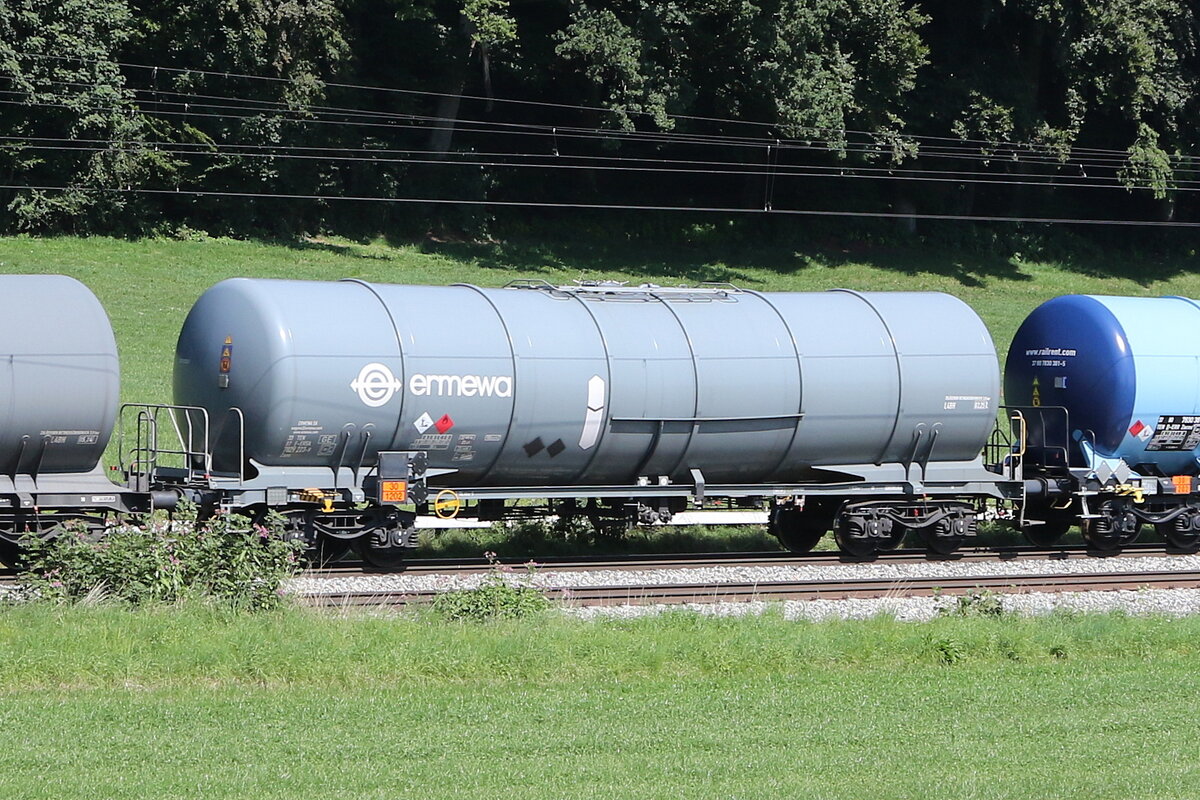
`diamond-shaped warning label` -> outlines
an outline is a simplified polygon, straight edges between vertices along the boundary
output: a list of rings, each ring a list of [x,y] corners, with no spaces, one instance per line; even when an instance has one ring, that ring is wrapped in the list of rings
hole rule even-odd
[[[1129,428],[1130,435],[1137,437],[1146,427],[1139,419]]]
[[[444,434],[454,426],[454,422],[448,414],[445,414],[435,422],[434,425],[439,434]]]
[[[421,414],[413,424],[419,433],[424,434],[428,429],[434,425],[434,421],[427,412]]]

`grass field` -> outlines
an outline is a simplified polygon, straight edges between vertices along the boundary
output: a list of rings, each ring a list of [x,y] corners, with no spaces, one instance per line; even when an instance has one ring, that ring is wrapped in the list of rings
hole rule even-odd
[[[1041,620],[948,618],[920,625],[881,620],[853,623],[789,623],[775,617],[727,622],[683,615],[633,622],[584,623],[553,619],[468,627],[415,618],[330,618],[297,611],[253,618],[195,609],[40,609],[0,609],[0,724],[7,737],[0,754],[0,796],[8,798],[453,798],[458,797],[811,798],[1180,798],[1200,792],[1200,763],[1194,753],[1195,716],[1200,712],[1200,620],[1055,617]]]
[[[1200,705],[1200,621],[1063,615],[1041,620],[945,618],[932,622],[788,623],[777,617],[724,622],[682,615],[632,622],[584,623],[550,617],[486,626],[449,625],[427,617],[334,617],[292,610],[253,617],[194,607],[137,610],[0,606],[0,798],[546,798],[571,797],[640,798],[1176,798],[1200,795],[1200,765],[1193,742]],[[217,240],[194,242],[0,238],[0,271],[70,273],[94,289],[112,316],[122,350],[126,400],[169,401],[171,355],[181,318],[201,291],[226,276],[252,276],[499,285],[515,277],[649,279],[664,283],[722,280],[768,290],[877,289],[949,291],[980,311],[1002,351],[1022,317],[1045,298],[1068,292],[1200,295],[1196,258],[1133,265],[1099,256],[1084,263],[1047,264],[934,251],[732,249],[699,241],[685,247],[427,244],[418,248],[331,242],[270,245]]]
[[[126,401],[169,402],[173,350],[181,322],[194,301],[206,288],[225,278],[239,276],[332,280],[348,277],[381,282],[435,284],[465,282],[496,287],[516,278],[539,278],[563,284],[582,277],[665,283],[727,281],[753,289],[779,291],[818,291],[839,287],[861,290],[946,291],[974,306],[987,323],[1002,355],[1020,321],[1044,299],[1067,293],[1200,296],[1200,259],[1193,255],[1164,261],[1142,260],[1133,265],[1125,259],[1100,253],[1076,263],[1029,263],[1020,259],[914,247],[904,250],[876,248],[820,249],[799,253],[769,246],[723,245],[701,241],[652,247],[617,241],[607,244],[424,244],[420,246],[363,245],[345,241],[307,241],[277,245],[217,239],[197,241],[45,238],[0,238],[0,273],[58,272],[74,276],[92,288],[108,310],[116,330],[124,374],[123,396]]]

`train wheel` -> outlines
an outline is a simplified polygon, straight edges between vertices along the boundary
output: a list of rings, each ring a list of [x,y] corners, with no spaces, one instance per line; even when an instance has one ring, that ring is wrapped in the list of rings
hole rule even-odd
[[[1022,533],[1027,540],[1036,547],[1053,547],[1069,529],[1071,524],[1070,520],[1047,519],[1043,524],[1031,525],[1023,529]]]
[[[922,532],[922,537],[929,551],[939,555],[950,555],[954,553],[961,547],[965,540],[965,536],[945,533],[938,533],[927,529]]]
[[[776,538],[787,550],[797,553],[808,553],[832,527],[832,519],[828,512],[803,510],[782,506],[776,506],[771,509],[768,522],[768,532]]]
[[[1092,549],[1104,552],[1110,552],[1118,550],[1120,546],[1120,536],[1118,532],[1112,530],[1110,526],[1105,525],[1103,520],[1096,520],[1088,519],[1082,521],[1080,527],[1085,540]]]
[[[372,537],[368,535],[354,541],[354,549],[364,562],[375,569],[392,572],[403,571],[408,553],[406,548],[379,546],[363,543]]]
[[[341,558],[350,550],[351,544],[349,540],[331,536],[321,529],[317,513],[310,511],[299,511],[286,514],[287,523],[286,534],[290,539],[303,541],[306,546],[303,559],[310,565],[318,568],[327,566]],[[257,523],[261,523],[265,518],[265,512],[251,517]]]
[[[318,532],[315,542],[311,545],[306,553],[307,560],[313,565],[319,567],[325,567],[343,558],[351,549],[351,541],[346,539],[338,538]]]
[[[834,526],[835,540],[840,550],[845,554],[856,559],[865,560],[871,559],[877,555],[881,545],[881,536],[871,536],[871,523],[876,521],[864,516],[856,514],[841,514],[835,519]]]
[[[928,548],[932,552],[939,555],[950,555],[957,551],[965,542],[969,536],[973,536],[977,525],[975,514],[959,512],[949,514],[938,521],[933,525],[922,530],[923,537]]]
[[[1165,539],[1168,544],[1177,549],[1194,552],[1200,548],[1200,530],[1195,527],[1200,524],[1200,515],[1192,514],[1184,514],[1171,521],[1155,525],[1156,531]]]
[[[367,565],[379,570],[395,572],[403,570],[410,550],[402,545],[404,530],[395,528],[377,528],[352,541],[352,547]]]
[[[16,543],[0,538],[0,562],[6,566],[15,569],[20,568],[22,560],[22,548]]]
[[[1142,527],[1142,522],[1122,504],[1109,501],[1101,504],[1096,518],[1082,520],[1080,527],[1086,541],[1096,550],[1104,552],[1112,552],[1136,540]]]

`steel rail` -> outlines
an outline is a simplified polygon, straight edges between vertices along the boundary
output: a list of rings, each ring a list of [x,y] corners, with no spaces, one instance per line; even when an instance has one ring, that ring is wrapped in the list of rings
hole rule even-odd
[[[1065,591],[1098,591],[1194,588],[1200,587],[1200,573],[1173,571],[1145,572],[941,577],[935,578],[823,580],[716,584],[701,583],[634,586],[609,586],[544,588],[541,592],[550,599],[577,606],[708,604],[722,602],[737,602],[929,596],[938,594],[961,595],[972,591],[987,590],[1002,593],[1057,593]],[[305,603],[320,607],[404,607],[430,604],[441,592],[434,590],[404,592],[341,592],[300,596]]]
[[[818,566],[835,564],[880,563],[917,563],[1036,560],[1187,555],[1193,553],[1172,548],[1164,543],[1140,543],[1126,546],[1118,551],[1097,551],[1084,545],[1071,545],[1049,548],[1021,545],[965,548],[949,555],[934,554],[922,549],[907,549],[882,552],[866,561],[848,556],[838,551],[818,551],[800,555],[783,551],[728,552],[562,556],[498,559],[494,564],[482,558],[443,558],[413,559],[406,564],[402,574],[467,574],[487,572],[498,567],[518,571],[529,565],[544,571],[592,571],[610,569],[674,569],[743,566]],[[341,578],[363,574],[382,574],[359,562],[343,562],[303,572],[305,578]]]

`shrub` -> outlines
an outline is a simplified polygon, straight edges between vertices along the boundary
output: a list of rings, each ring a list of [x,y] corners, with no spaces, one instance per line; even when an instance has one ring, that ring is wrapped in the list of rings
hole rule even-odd
[[[1000,617],[1006,614],[1001,595],[987,589],[977,589],[958,596],[952,604],[940,606],[939,612],[944,615],[971,617]]]
[[[935,640],[931,643],[935,656],[939,663],[949,666],[960,663],[966,658],[967,650],[960,642],[952,637],[944,637]]]
[[[81,525],[65,522],[57,536],[44,540],[29,536],[23,542],[26,552],[22,572],[18,579],[22,597],[53,602],[75,602],[89,598],[109,598],[132,604],[172,602],[190,598],[211,598],[240,609],[263,610],[278,606],[283,598],[281,583],[300,569],[303,544],[283,537],[283,519],[275,515],[260,524],[233,514],[219,514],[200,523],[186,510],[171,520],[156,520],[138,525],[123,525],[96,539]]]
[[[479,586],[471,589],[449,591],[438,596],[433,603],[433,611],[449,620],[458,621],[485,622],[493,620],[523,618],[544,612],[551,606],[550,601],[537,589],[529,585],[514,582],[510,576],[511,568],[499,564],[494,553],[488,552],[487,556],[493,565],[492,571],[485,577]],[[529,574],[534,572],[532,561],[527,567]]]

